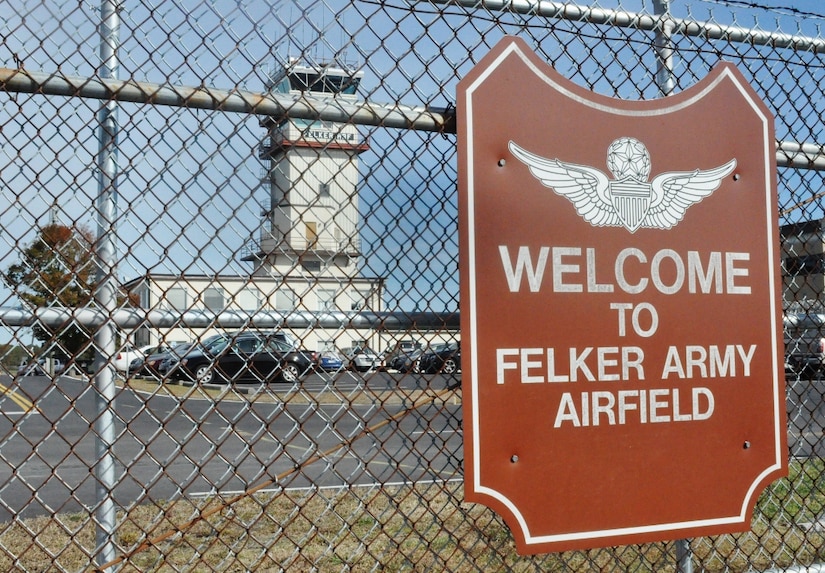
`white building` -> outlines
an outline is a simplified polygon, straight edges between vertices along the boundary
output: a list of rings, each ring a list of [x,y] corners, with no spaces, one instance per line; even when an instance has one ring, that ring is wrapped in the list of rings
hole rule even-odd
[[[379,279],[350,279],[346,288],[341,288],[337,280],[308,280],[302,277],[254,277],[219,275],[170,275],[150,273],[126,283],[123,288],[137,297],[141,308],[166,311],[173,315],[187,313],[191,316],[201,312],[208,316],[230,313],[251,321],[256,314],[271,313],[286,317],[303,313],[314,314],[360,310],[380,310],[383,284]],[[303,329],[287,329],[308,350],[344,349],[363,345],[379,347],[383,343],[375,331],[340,328],[336,329],[307,327]],[[140,328],[135,335],[137,345],[153,345],[162,341],[189,341],[209,335],[221,330],[217,325],[205,328],[195,328],[176,325],[166,328]]]

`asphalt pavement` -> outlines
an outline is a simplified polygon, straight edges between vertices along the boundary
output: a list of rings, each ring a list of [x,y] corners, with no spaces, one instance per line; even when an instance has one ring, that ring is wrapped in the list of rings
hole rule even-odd
[[[398,421],[369,432],[363,431],[405,411],[422,389],[442,390],[457,380],[440,377],[380,372],[361,374],[343,372],[310,376],[296,387],[246,388],[247,393],[216,399],[196,390],[181,398],[166,392],[141,392],[127,386],[119,387],[114,404],[116,439],[111,448],[116,464],[117,485],[111,493],[117,506],[240,491],[269,482],[272,488],[309,487],[462,479],[461,405],[457,399],[443,399],[401,415]],[[106,492],[97,487],[96,469],[102,446],[94,429],[100,402],[91,382],[80,378],[30,376],[0,379],[0,520],[93,509]],[[306,463],[323,452],[328,453],[314,463]]]
[[[264,483],[272,488],[331,487],[347,485],[445,481],[463,479],[460,397],[449,393],[427,406],[404,413],[424,388],[439,391],[458,381],[442,377],[379,372],[364,375],[345,372],[310,376],[298,386],[246,387],[246,393],[215,399],[219,392],[206,394],[193,389],[183,398],[164,391],[144,392],[120,386],[114,404],[117,436],[111,450],[116,461],[117,485],[111,493],[118,506],[243,491]],[[79,378],[30,376],[14,379],[0,376],[0,520],[77,511],[91,511],[105,493],[97,487],[96,467],[101,445],[96,439],[95,425],[99,405],[92,383]],[[825,456],[825,380],[789,378],[786,384],[789,457]],[[383,424],[388,417],[400,415],[398,422]],[[326,451],[321,460],[306,463]]]

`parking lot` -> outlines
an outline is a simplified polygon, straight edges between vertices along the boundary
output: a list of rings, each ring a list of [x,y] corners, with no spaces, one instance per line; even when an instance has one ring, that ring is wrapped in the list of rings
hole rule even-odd
[[[145,381],[119,387],[115,403],[117,441],[112,445],[120,480],[113,497],[121,507],[135,502],[240,491],[270,480],[272,488],[313,487],[460,479],[460,460],[448,453],[461,450],[461,409],[458,395],[450,392],[423,407],[403,413],[426,390],[444,390],[455,378],[376,372],[362,374],[343,371],[336,374],[312,374],[299,385],[238,385],[239,393],[226,386],[209,389],[179,386],[162,387]],[[7,521],[14,515],[31,516],[77,511],[94,506],[96,480],[88,469],[96,465],[94,388],[83,378],[28,376],[15,379],[0,377],[4,392],[1,402],[0,435],[6,436],[0,448],[0,482],[4,483],[0,520]],[[317,462],[303,466],[305,461],[352,439],[351,443]],[[373,432],[363,431],[399,413],[400,419]],[[281,482],[272,478],[286,472],[290,475]]]

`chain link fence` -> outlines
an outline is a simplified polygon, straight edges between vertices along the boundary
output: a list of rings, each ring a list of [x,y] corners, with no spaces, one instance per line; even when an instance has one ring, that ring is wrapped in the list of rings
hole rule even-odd
[[[596,93],[624,99],[653,99],[691,87],[722,59],[736,64],[775,114],[785,306],[788,331],[807,323],[804,333],[788,340],[825,353],[823,187],[823,8],[815,1],[776,6],[744,1],[608,0],[590,5],[503,1],[115,2],[1,2],[0,137],[0,333],[0,569],[11,571],[442,571],[816,571],[825,569],[824,383],[819,363],[788,360],[789,474],[762,493],[750,533],[546,555],[518,556],[506,524],[492,510],[463,502],[455,128],[455,85],[503,35],[519,35],[562,74]],[[501,114],[519,114],[519,86],[513,86],[512,106]]]

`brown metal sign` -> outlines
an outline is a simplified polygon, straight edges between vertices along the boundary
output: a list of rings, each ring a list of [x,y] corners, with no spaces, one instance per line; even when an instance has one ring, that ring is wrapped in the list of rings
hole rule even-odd
[[[770,112],[732,64],[719,64],[704,81],[680,94],[654,101],[620,101],[594,94],[561,77],[517,38],[504,38],[458,85],[460,251],[466,499],[488,505],[503,516],[512,530],[520,552],[533,553],[671,539],[747,530],[757,496],[769,482],[787,473],[773,120]]]

